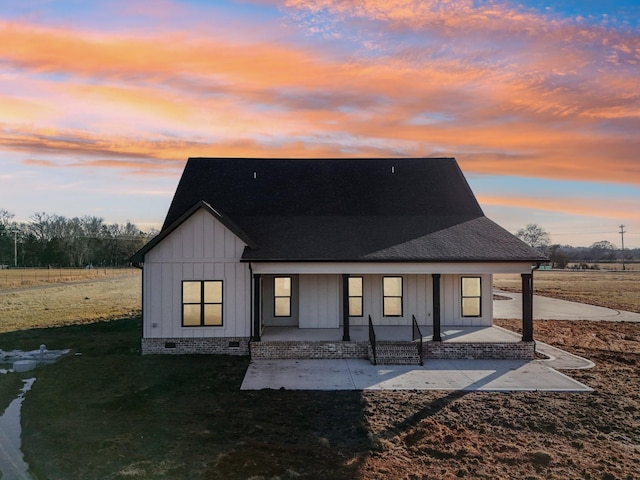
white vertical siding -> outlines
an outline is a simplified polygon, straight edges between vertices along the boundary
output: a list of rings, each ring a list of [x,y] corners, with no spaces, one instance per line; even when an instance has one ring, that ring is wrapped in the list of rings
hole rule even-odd
[[[492,303],[493,298],[492,287],[492,275],[488,274],[483,275],[443,275],[441,279],[441,292],[442,296],[441,313],[441,325],[446,326],[492,326]],[[465,276],[481,277],[481,286],[482,290],[481,295],[481,317],[463,317],[461,310],[461,278]]]
[[[383,292],[382,287],[383,275],[363,275],[363,317],[350,317],[350,325],[367,325],[370,314],[375,325],[411,325],[413,314],[420,325],[432,325],[432,282],[431,275],[419,274],[411,274],[409,275],[394,275],[403,277],[403,317],[384,317],[382,305],[383,301]]]
[[[338,328],[341,312],[339,300],[340,284],[340,275],[303,275],[299,277],[299,324],[300,328]]]
[[[244,242],[207,211],[200,209],[154,248],[146,254],[144,265],[144,324],[143,331],[146,338],[244,337],[250,336],[250,274],[248,265],[239,261],[245,246]],[[182,280],[223,280],[223,327],[182,327]]]

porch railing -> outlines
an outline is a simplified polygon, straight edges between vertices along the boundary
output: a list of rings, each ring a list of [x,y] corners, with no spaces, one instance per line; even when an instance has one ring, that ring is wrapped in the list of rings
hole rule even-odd
[[[376,339],[376,336],[371,317],[371,315],[368,316],[369,334],[369,341],[372,349],[373,359],[373,365],[377,365]]]
[[[415,316],[416,315],[412,315],[412,340],[414,341],[419,340],[417,344],[419,356],[420,364],[422,367],[423,363],[423,337]]]

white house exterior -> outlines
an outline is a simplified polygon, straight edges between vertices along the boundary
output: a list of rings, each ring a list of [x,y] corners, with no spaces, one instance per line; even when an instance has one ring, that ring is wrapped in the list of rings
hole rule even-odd
[[[287,328],[296,331],[340,332],[343,345],[327,344],[332,356],[362,356],[362,345],[355,345],[351,332],[369,326],[409,328],[415,323],[432,333],[431,342],[439,342],[441,329],[450,326],[471,327],[492,326],[492,274],[497,273],[521,273],[525,298],[523,309],[523,343],[533,344],[531,291],[532,267],[546,259],[485,217],[453,159],[285,160],[263,159],[189,159],[161,233],[131,259],[143,269],[143,353],[213,353],[244,354],[264,348],[263,331],[270,328]]]

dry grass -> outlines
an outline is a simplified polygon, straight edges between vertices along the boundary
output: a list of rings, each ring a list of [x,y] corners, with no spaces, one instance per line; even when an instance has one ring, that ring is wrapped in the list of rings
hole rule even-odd
[[[0,270],[0,291],[10,289],[23,288],[35,286],[74,282],[110,278],[120,277],[128,275],[133,276],[139,276],[139,270],[134,268],[109,268],[83,269],[85,268],[43,269],[19,268],[17,269],[4,269]]]
[[[139,271],[128,272],[123,276],[89,280],[81,283],[65,284],[53,284],[23,289],[0,292],[0,332],[92,322],[99,320],[123,317],[139,313],[141,308],[141,276]]]
[[[640,272],[568,271],[536,271],[534,275],[534,294],[578,302],[640,313]],[[494,275],[494,287],[509,291],[521,291],[521,280],[519,275]]]

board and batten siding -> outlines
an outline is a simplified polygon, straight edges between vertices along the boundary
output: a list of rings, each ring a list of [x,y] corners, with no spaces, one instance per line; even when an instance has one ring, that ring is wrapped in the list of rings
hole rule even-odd
[[[340,300],[340,290],[341,278],[337,275],[303,275],[299,277],[299,324],[300,328],[338,328],[340,324],[341,307]]]
[[[145,255],[143,274],[144,278],[143,305],[144,322],[143,333],[144,338],[250,337],[250,275],[249,266],[240,260],[246,244],[211,214],[201,208]],[[182,327],[182,280],[223,280],[223,327]]]
[[[441,278],[441,326],[491,326],[493,314],[493,292],[492,283],[493,279],[491,274],[483,275],[443,275]],[[462,277],[481,277],[481,317],[463,317],[461,310],[462,299],[461,294],[461,289]]]
[[[419,325],[433,326],[433,280],[430,274],[390,275],[388,276],[401,276],[403,280],[403,315],[399,317],[384,317],[382,308],[383,298],[382,284],[384,275],[363,275],[363,317],[350,317],[350,324],[356,326],[363,326],[368,325],[368,316],[370,314],[375,325],[411,325],[414,314]],[[492,326],[492,275],[441,275],[441,326]],[[461,280],[462,276],[476,276],[481,278],[482,298],[481,317],[461,317]]]

